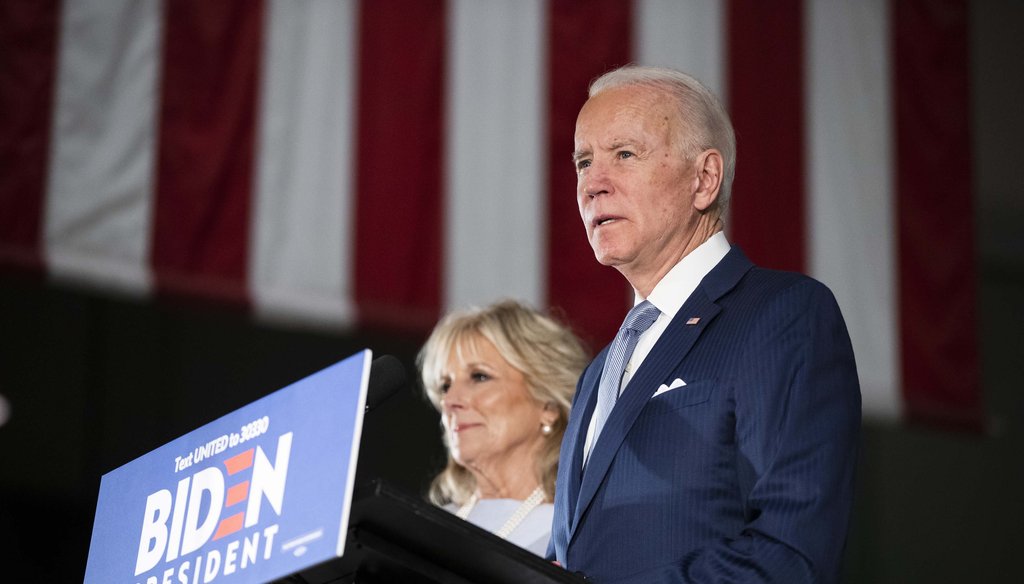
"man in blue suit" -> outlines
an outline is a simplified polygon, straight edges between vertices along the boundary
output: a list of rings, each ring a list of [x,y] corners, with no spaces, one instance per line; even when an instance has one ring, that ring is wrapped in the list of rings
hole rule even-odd
[[[692,77],[672,70],[626,66],[596,80],[577,119],[574,158],[578,175],[577,202],[597,261],[617,269],[635,290],[635,305],[613,343],[598,355],[582,375],[561,449],[550,557],[600,583],[837,582],[851,510],[860,426],[860,395],[853,353],[845,325],[833,295],[823,284],[803,275],[758,268],[726,240],[723,229],[735,164],[735,141],[730,119],[716,97]]]

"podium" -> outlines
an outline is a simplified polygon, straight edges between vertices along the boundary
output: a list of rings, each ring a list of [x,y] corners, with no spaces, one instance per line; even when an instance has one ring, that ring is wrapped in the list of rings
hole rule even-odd
[[[344,556],[304,570],[281,581],[290,584],[511,584],[585,583],[585,579],[556,566],[524,549],[401,490],[381,480],[372,480],[357,486],[353,499]]]
[[[262,584],[275,581],[302,584],[388,583],[423,584],[583,582],[578,577],[494,535],[379,480],[359,482],[356,471],[363,415],[405,382],[396,359],[370,361],[370,350],[364,350],[188,433],[102,476],[84,584],[180,582],[222,584]]]

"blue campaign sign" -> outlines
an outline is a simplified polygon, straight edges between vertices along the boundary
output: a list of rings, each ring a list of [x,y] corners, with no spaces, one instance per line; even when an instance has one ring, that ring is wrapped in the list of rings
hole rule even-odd
[[[372,353],[367,349],[189,433],[109,473],[102,478],[84,583],[89,584],[131,583],[136,584],[235,584],[268,582],[343,554]]]

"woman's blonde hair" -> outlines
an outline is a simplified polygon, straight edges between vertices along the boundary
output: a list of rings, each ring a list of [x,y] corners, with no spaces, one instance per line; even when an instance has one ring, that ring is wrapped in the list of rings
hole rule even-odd
[[[422,382],[427,396],[436,409],[441,412],[442,384],[449,357],[477,351],[477,344],[481,338],[490,342],[507,362],[524,376],[530,396],[542,403],[558,410],[558,418],[545,438],[545,443],[533,469],[545,491],[547,500],[553,500],[560,445],[568,419],[569,408],[579,375],[588,362],[588,355],[581,342],[568,327],[536,310],[512,300],[507,300],[485,307],[475,307],[447,314],[436,326],[417,357]],[[460,505],[469,499],[476,489],[476,480],[467,469],[455,462],[449,450],[447,466],[433,481],[429,493],[431,501],[439,505],[450,503]]]

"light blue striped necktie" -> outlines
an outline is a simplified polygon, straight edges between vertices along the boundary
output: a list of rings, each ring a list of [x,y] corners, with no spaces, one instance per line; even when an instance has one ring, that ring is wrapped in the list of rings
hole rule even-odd
[[[601,432],[619,396],[621,383],[625,368],[637,344],[639,336],[653,324],[660,314],[659,309],[645,299],[629,311],[610,348],[603,369],[598,391],[598,399],[594,414],[593,436],[590,442],[590,451],[594,449]]]

